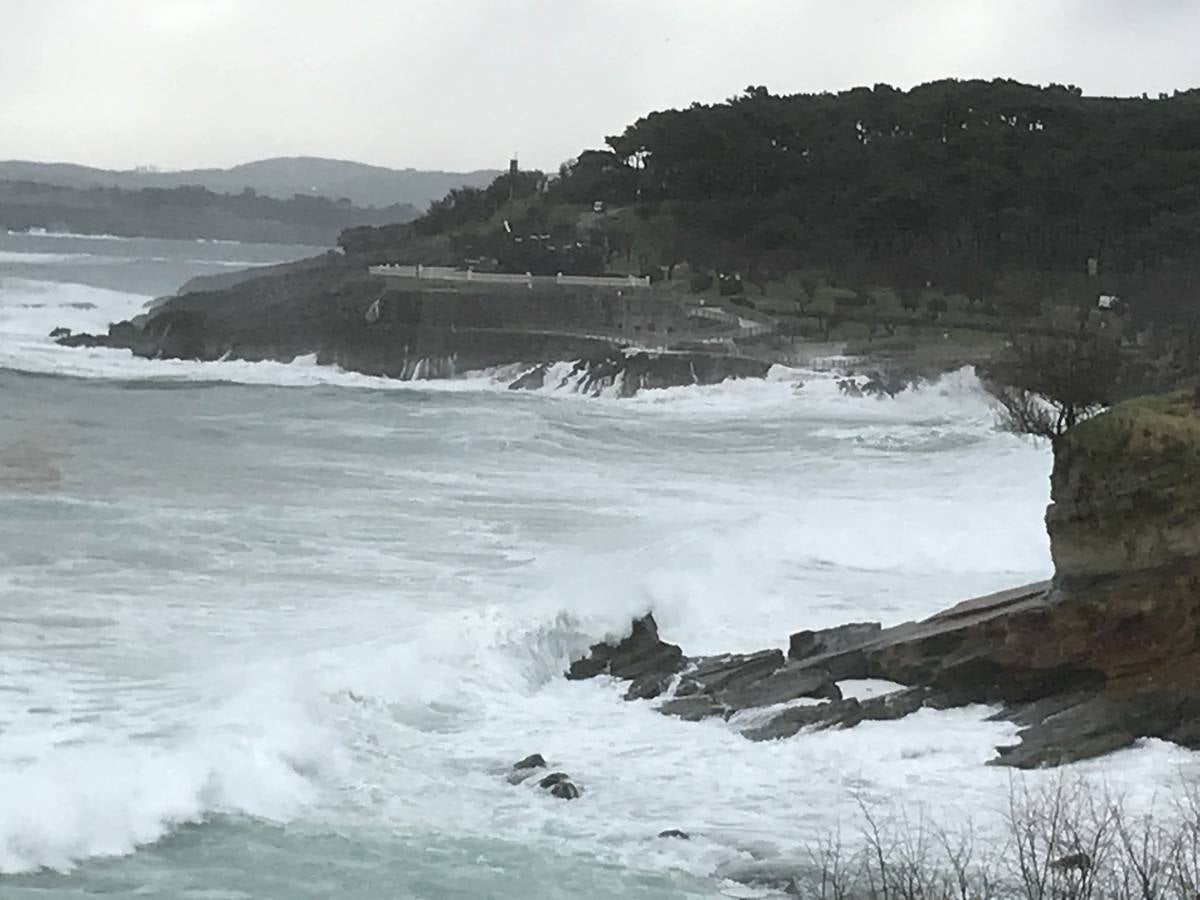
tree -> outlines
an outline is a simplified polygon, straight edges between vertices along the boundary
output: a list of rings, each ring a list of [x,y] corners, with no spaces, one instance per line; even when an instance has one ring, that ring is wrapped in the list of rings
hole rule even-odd
[[[1086,319],[1082,319],[1077,333],[1068,337],[1012,339],[1009,354],[989,372],[990,390],[1000,405],[1002,424],[1011,432],[1041,437],[1057,442],[1067,430],[1110,404],[1120,371],[1120,357],[1116,342],[1088,326]]]

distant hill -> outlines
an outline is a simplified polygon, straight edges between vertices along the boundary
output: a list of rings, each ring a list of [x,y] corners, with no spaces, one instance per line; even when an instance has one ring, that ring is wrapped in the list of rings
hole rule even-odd
[[[422,210],[454,188],[488,185],[498,173],[495,169],[461,173],[408,169],[400,170],[348,161],[309,157],[281,157],[250,162],[227,169],[200,169],[165,172],[137,170],[119,171],[99,169],[67,163],[46,163],[16,160],[0,161],[0,180],[32,182],[78,188],[113,187],[128,189],[201,186],[220,194],[239,194],[248,189],[264,196],[289,199],[298,194],[350,200],[354,206],[366,208],[408,204]]]
[[[257,192],[220,193],[201,186],[122,188],[106,186],[79,187],[20,181],[0,181],[0,230],[25,231],[42,228],[48,231],[180,239],[212,238],[249,242],[284,243],[332,246],[342,230],[369,225],[377,226],[406,222],[419,214],[410,203],[368,208],[355,207],[348,199],[334,200],[319,196],[300,195],[282,199]]]

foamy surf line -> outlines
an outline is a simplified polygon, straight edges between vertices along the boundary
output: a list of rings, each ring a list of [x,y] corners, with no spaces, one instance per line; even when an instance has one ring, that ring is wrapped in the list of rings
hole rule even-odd
[[[122,236],[108,233],[90,234],[60,231],[53,231],[42,228],[31,228],[26,231],[12,230],[7,230],[6,234],[11,237],[57,238],[64,239],[107,241],[126,241],[150,238],[131,236]]]
[[[598,395],[584,394],[572,380],[549,380],[547,386],[537,391],[510,391],[508,386],[527,366],[506,366],[470,371],[451,378],[406,380],[366,374],[318,363],[314,353],[286,362],[277,361],[145,359],[124,350],[105,348],[67,348],[31,334],[24,340],[8,340],[0,351],[0,368],[21,373],[119,382],[204,383],[297,388],[327,386],[383,391],[410,391],[456,393],[485,392],[610,404],[646,412],[667,411],[683,415],[752,416],[773,410],[801,416],[831,412],[880,424],[924,416],[985,426],[992,413],[988,399],[972,369],[964,369],[923,385],[912,387],[891,399],[849,397],[841,393],[829,373],[774,366],[766,379],[731,379],[714,385],[686,385],[644,390],[631,397],[621,397],[619,383]],[[556,369],[569,372],[574,363],[561,363]]]
[[[534,365],[517,363],[481,370],[466,371],[454,378],[406,380],[358,373],[333,366],[318,365],[315,353],[286,362],[155,360],[136,357],[128,351],[105,348],[65,348],[48,339],[50,331],[61,326],[76,332],[103,332],[109,324],[142,314],[150,297],[66,282],[47,282],[10,277],[0,279],[0,368],[32,374],[115,381],[203,382],[287,387],[338,386],[371,390],[443,392],[503,392]],[[829,371],[773,366],[765,379],[733,379],[711,385],[686,385],[644,390],[625,398],[620,377],[598,390],[585,389],[588,373],[574,359],[549,366],[543,387],[535,391],[511,392],[516,396],[536,396],[609,403],[647,411],[665,410],[684,415],[753,416],[768,411],[807,414],[836,410],[840,418],[850,411],[874,421],[950,414],[975,420],[988,414],[985,396],[973,371],[968,369],[905,391],[891,400],[849,397],[837,387],[837,376]]]
[[[108,258],[88,253],[56,253],[48,252],[0,250],[0,264],[59,264]]]
[[[387,391],[423,391],[468,392],[494,389],[495,385],[485,377],[420,381],[410,381],[367,375],[317,363],[315,354],[297,358],[291,362],[223,360],[204,362],[171,359],[153,360],[136,357],[128,351],[104,348],[67,348],[39,343],[27,346],[15,353],[0,349],[0,368],[24,374],[126,383],[201,384],[221,384],[291,388],[330,386]]]

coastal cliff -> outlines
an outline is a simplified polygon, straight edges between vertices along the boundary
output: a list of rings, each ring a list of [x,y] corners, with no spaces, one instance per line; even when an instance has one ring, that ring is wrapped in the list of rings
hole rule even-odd
[[[1058,577],[1067,581],[1139,571],[1195,559],[1200,553],[1200,420],[1193,395],[1174,393],[1131,400],[1069,430],[1059,442],[1052,479],[1052,503],[1045,516]]]
[[[568,384],[581,393],[613,392],[625,396],[645,388],[716,383],[732,377],[765,377],[770,363],[742,355],[720,334],[737,329],[738,316],[709,308],[707,317],[694,317],[674,298],[646,289],[635,298],[616,288],[550,284],[533,289],[523,285],[462,285],[449,282],[401,282],[370,274],[361,262],[333,253],[300,262],[187,283],[176,295],[155,301],[143,315],[111,325],[105,334],[54,333],[60,345],[122,348],[146,358],[270,360],[288,362],[302,356],[315,356],[316,362],[370,375],[407,380],[444,377],[496,367],[523,366],[508,386],[516,390],[553,386],[550,363],[571,362]]]
[[[1057,571],[1053,580],[963,602],[926,620],[884,628],[878,623],[854,623],[840,628],[792,633],[786,657],[780,650],[693,658],[660,639],[652,615],[634,623],[631,635],[614,644],[597,644],[570,668],[569,679],[605,674],[631,680],[626,700],[653,700],[662,713],[694,720],[772,708],[742,733],[751,740],[782,739],[812,728],[850,727],[864,720],[901,718],[925,707],[944,708],[984,702],[998,708],[995,716],[1021,725],[1020,743],[999,749],[995,763],[1025,768],[1064,763],[1100,755],[1152,736],[1200,750],[1200,505],[1196,504],[1197,466],[1200,461],[1200,417],[1190,395],[1174,394],[1128,401],[1070,430],[1056,445],[1052,504],[1046,517]],[[866,678],[894,681],[894,688],[871,699],[843,695],[842,682]]]

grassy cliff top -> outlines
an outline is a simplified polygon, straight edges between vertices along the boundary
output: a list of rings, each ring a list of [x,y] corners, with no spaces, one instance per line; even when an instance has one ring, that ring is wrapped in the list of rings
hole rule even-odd
[[[1200,463],[1200,410],[1195,403],[1195,395],[1188,390],[1144,396],[1119,403],[1105,412],[1074,427],[1065,435],[1065,449],[1073,453],[1080,453],[1096,460],[1114,463],[1164,457],[1188,457]]]

